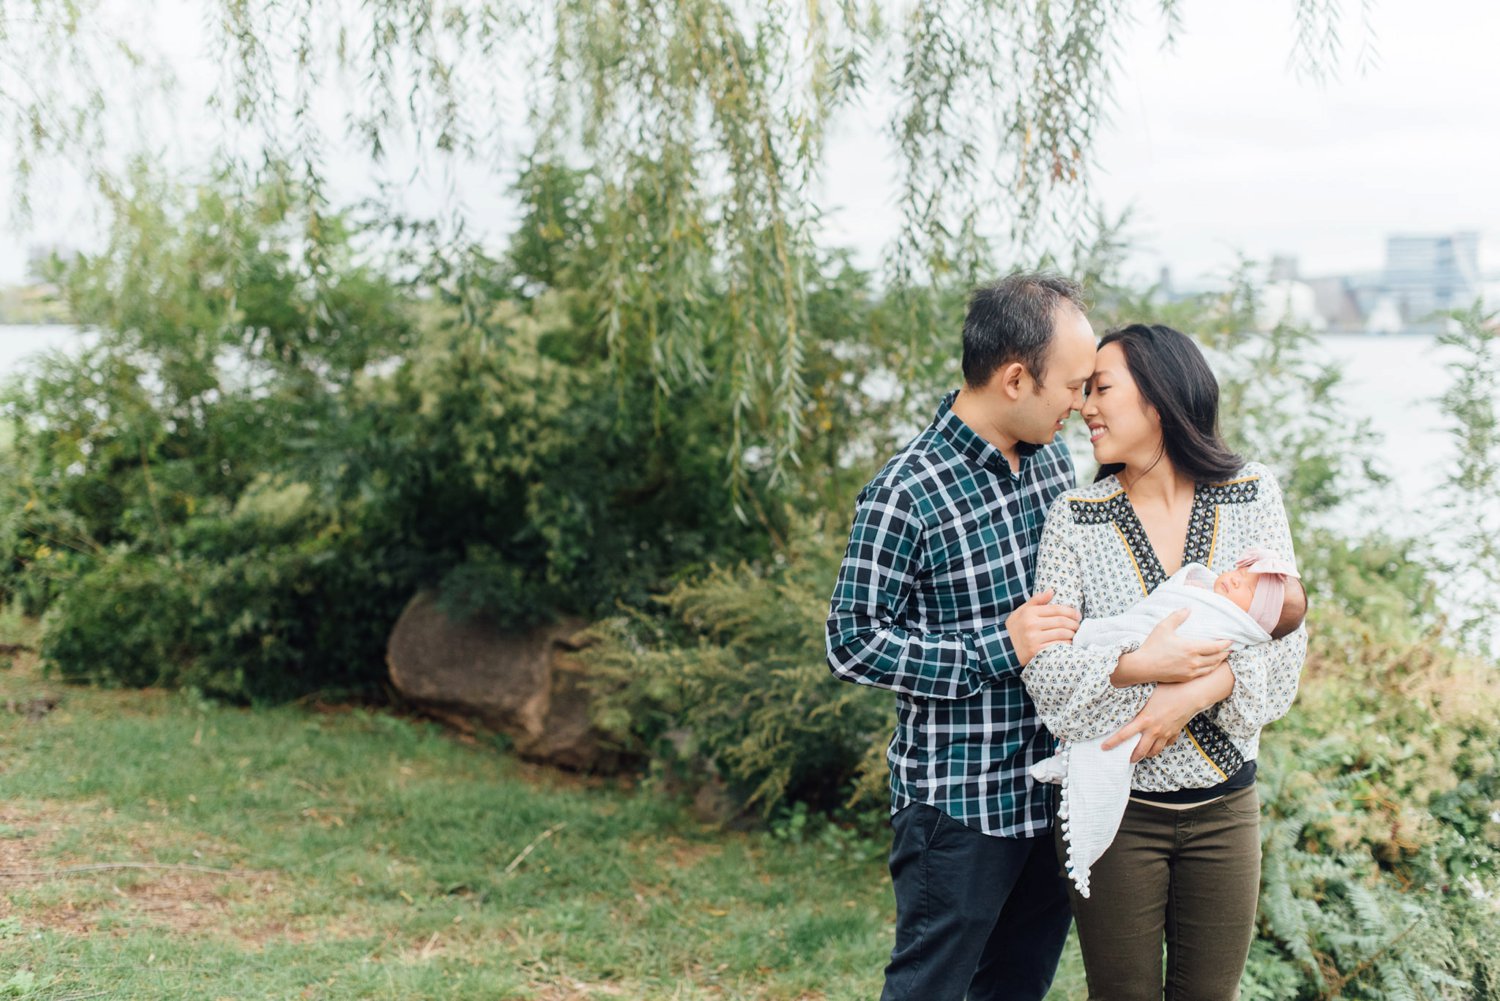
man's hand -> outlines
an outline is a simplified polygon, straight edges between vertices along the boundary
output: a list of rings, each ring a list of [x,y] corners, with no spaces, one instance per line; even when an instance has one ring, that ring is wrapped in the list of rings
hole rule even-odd
[[[1035,595],[1013,611],[1006,619],[1005,626],[1022,668],[1026,666],[1039,650],[1053,643],[1070,643],[1078,627],[1080,616],[1076,610],[1068,606],[1050,604],[1055,593],[1050,589]]]
[[[1226,662],[1231,642],[1194,640],[1180,636],[1176,630],[1187,619],[1190,609],[1179,609],[1166,617],[1153,629],[1139,649],[1121,656],[1109,681],[1117,689],[1150,682],[1168,683],[1183,683],[1207,675]]]
[[[1109,750],[1128,740],[1136,734],[1142,735],[1131,756],[1131,763],[1156,755],[1176,741],[1190,720],[1206,707],[1199,694],[1186,685],[1176,684],[1159,685],[1139,714],[1129,723],[1108,738],[1102,745],[1102,750]]]

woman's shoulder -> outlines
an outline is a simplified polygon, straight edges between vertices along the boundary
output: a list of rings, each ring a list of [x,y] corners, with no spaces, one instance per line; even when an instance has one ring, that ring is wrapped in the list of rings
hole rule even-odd
[[[1055,503],[1063,503],[1071,501],[1089,502],[1094,501],[1106,501],[1123,492],[1123,488],[1115,475],[1108,475],[1094,482],[1074,487],[1062,492]]]
[[[1058,495],[1051,505],[1049,518],[1061,515],[1068,522],[1088,523],[1109,513],[1113,504],[1124,500],[1124,491],[1116,476],[1110,475],[1097,481],[1065,490]]]
[[[1269,480],[1274,482],[1274,474],[1270,468],[1262,462],[1254,461],[1248,461],[1242,465],[1238,471],[1225,482],[1213,485],[1225,485],[1240,482],[1250,482],[1262,480]]]
[[[1204,501],[1216,505],[1255,505],[1269,501],[1279,502],[1280,490],[1275,474],[1266,464],[1255,461],[1245,463],[1235,474],[1225,480],[1200,485],[1199,489]]]

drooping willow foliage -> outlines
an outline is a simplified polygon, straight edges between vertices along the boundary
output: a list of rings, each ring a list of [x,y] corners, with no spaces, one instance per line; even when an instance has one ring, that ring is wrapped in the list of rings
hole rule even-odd
[[[597,233],[607,252],[595,279],[601,341],[622,378],[644,374],[664,397],[686,383],[715,385],[733,404],[731,472],[741,482],[747,465],[762,465],[776,478],[796,467],[807,397],[803,340],[820,218],[824,143],[841,116],[868,101],[888,110],[883,143],[868,156],[895,160],[900,229],[886,253],[885,282],[908,305],[906,339],[890,360],[898,376],[931,358],[930,338],[945,325],[944,294],[998,268],[992,249],[996,236],[1027,256],[1058,249],[1084,231],[1093,145],[1106,116],[1123,32],[1136,17],[1160,18],[1164,44],[1186,31],[1178,0],[931,0],[900,4],[882,0],[549,0],[200,0],[220,78],[210,101],[239,157],[287,166],[309,203],[308,264],[319,272],[317,217],[327,206],[328,94],[343,94],[343,127],[376,160],[397,147],[484,164],[506,186],[529,164],[560,163],[585,171],[607,216]],[[14,171],[27,176],[39,157],[107,140],[105,124],[128,94],[116,65],[150,66],[149,54],[110,39],[104,0],[0,0],[0,99],[20,153]],[[1324,67],[1337,59],[1338,6],[1325,0],[1297,0],[1294,63]]]

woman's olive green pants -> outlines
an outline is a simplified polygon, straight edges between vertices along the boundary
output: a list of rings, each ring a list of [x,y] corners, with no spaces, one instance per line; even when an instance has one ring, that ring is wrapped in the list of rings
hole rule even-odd
[[[1068,884],[1092,1001],[1234,1001],[1252,939],[1260,876],[1259,804],[1254,785],[1201,806],[1173,809],[1130,801],[1113,844],[1091,868],[1091,897],[1084,899]]]

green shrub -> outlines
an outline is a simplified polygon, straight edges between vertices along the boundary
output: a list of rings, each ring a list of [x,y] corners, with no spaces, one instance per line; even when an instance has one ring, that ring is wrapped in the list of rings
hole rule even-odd
[[[1268,730],[1262,742],[1264,868],[1259,940],[1250,966],[1248,998],[1451,998],[1492,996],[1500,982],[1500,911],[1495,900],[1500,863],[1500,766],[1492,738],[1500,700],[1492,688],[1493,666],[1455,653],[1432,634],[1383,641],[1370,635],[1368,624],[1335,607],[1317,612],[1303,688],[1291,715]]]
[[[336,697],[381,695],[385,671],[385,649],[390,630],[411,592],[382,568],[382,553],[364,546],[361,540],[326,534],[272,547],[258,547],[205,567],[199,579],[195,609],[195,659],[183,680],[206,693],[244,701],[278,702],[316,692]]]
[[[183,565],[158,557],[120,551],[110,552],[72,582],[46,612],[40,654],[47,665],[68,681],[127,686],[180,685],[195,655],[193,581]]]
[[[197,516],[181,526],[175,560],[121,550],[99,560],[68,587],[46,615],[42,654],[49,667],[65,679],[107,684],[189,686],[207,694],[239,701],[279,701],[315,691],[365,695],[379,693],[387,634],[410,592],[410,584],[385,570],[390,556],[355,532],[346,531],[330,513],[316,505],[306,484],[259,480],[231,513]]]
[[[655,754],[659,763],[688,772],[704,761],[742,803],[767,815],[801,801],[830,810],[851,803],[883,818],[886,808],[884,756],[872,763],[871,749],[885,747],[895,720],[889,692],[833,683],[826,667],[823,624],[827,613],[827,584],[836,568],[829,555],[839,548],[823,525],[801,525],[784,554],[766,563],[714,569],[678,586],[660,600],[662,617],[620,617],[599,626],[600,643],[590,653],[600,694],[596,704],[596,724],[632,749]],[[858,795],[873,771],[882,791],[873,801]]]
[[[564,360],[575,336],[566,299],[544,295],[531,303],[492,303],[481,325],[450,323],[446,313],[425,334],[393,379],[371,390],[374,433],[358,473],[373,499],[363,517],[372,530],[398,536],[441,586],[444,604],[451,612],[489,617],[509,627],[527,627],[561,612],[590,616],[611,611],[617,601],[639,606],[684,568],[766,552],[766,528],[737,519],[722,460],[727,443],[716,439],[714,425],[725,418],[727,404],[687,388],[678,397],[675,416],[654,428],[650,386],[622,388],[609,379],[597,359],[587,365]]]

